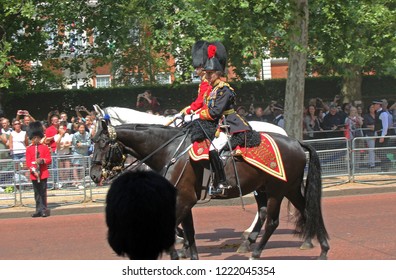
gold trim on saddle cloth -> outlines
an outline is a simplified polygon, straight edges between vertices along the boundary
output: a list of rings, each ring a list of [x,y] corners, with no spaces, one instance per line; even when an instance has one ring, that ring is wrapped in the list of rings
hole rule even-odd
[[[192,147],[190,148],[189,153],[190,158],[194,161],[207,160],[209,159],[209,151],[210,141],[206,139],[205,141],[199,142],[194,142]]]
[[[261,142],[260,146],[251,148],[237,147],[234,152],[240,156],[242,156],[245,161],[279,179],[287,182],[287,179],[281,155],[278,147],[276,143],[273,138],[269,135],[265,133],[260,133],[261,137]]]

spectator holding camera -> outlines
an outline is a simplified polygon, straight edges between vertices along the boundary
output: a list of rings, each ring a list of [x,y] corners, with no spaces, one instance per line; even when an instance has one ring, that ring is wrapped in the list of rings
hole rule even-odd
[[[14,161],[19,161],[20,162],[25,159],[25,155],[26,149],[28,145],[28,140],[27,133],[21,129],[21,123],[20,121],[15,119],[13,122],[13,130],[10,135],[9,140],[9,145],[10,153]],[[15,166],[18,168],[19,164],[16,162]]]
[[[153,96],[150,90],[146,90],[144,93],[140,94],[138,94],[137,98],[136,107],[139,109],[144,109],[144,111],[146,111],[151,110],[153,113],[154,114],[158,113],[160,109],[160,103],[159,103],[157,98]]]
[[[23,131],[27,131],[31,122],[35,122],[36,121],[30,114],[27,110],[18,110],[16,116],[15,120],[21,121],[21,128]]]

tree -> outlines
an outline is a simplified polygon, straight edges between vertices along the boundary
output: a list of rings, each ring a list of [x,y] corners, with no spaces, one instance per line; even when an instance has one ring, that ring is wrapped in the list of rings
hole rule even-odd
[[[288,75],[286,84],[285,105],[285,130],[287,131],[288,135],[297,139],[302,139],[302,122],[304,103],[304,93],[306,66],[308,43],[308,20],[309,16],[308,9],[308,0],[294,0],[293,12],[291,17],[289,34],[290,38],[289,42],[290,46],[288,62]]]
[[[363,74],[374,73],[378,75],[396,75],[396,47],[396,39],[395,35],[396,29],[396,2],[392,0],[349,0],[343,2],[322,0],[312,2],[311,8],[310,35],[310,71],[325,75],[339,75],[343,77],[343,94],[346,101],[361,100],[361,83]]]

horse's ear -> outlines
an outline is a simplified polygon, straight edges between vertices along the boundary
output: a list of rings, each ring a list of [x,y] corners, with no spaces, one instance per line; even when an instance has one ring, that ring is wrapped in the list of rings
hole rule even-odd
[[[103,110],[101,109],[99,105],[95,104],[93,105],[94,109],[98,115],[98,116],[103,118],[105,114]]]

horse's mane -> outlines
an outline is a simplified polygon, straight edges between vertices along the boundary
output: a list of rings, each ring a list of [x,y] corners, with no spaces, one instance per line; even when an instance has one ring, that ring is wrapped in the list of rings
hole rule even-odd
[[[126,123],[145,124],[151,124],[164,125],[168,123],[172,118],[170,117],[166,117],[142,112],[128,108],[118,107],[107,107],[103,109],[104,113],[110,116],[110,120],[113,125],[118,125]]]
[[[147,130],[151,129],[162,130],[175,131],[179,131],[183,128],[178,127],[164,126],[165,125],[152,124],[128,123],[124,123],[126,124],[122,124],[115,127],[121,129],[141,130]]]

